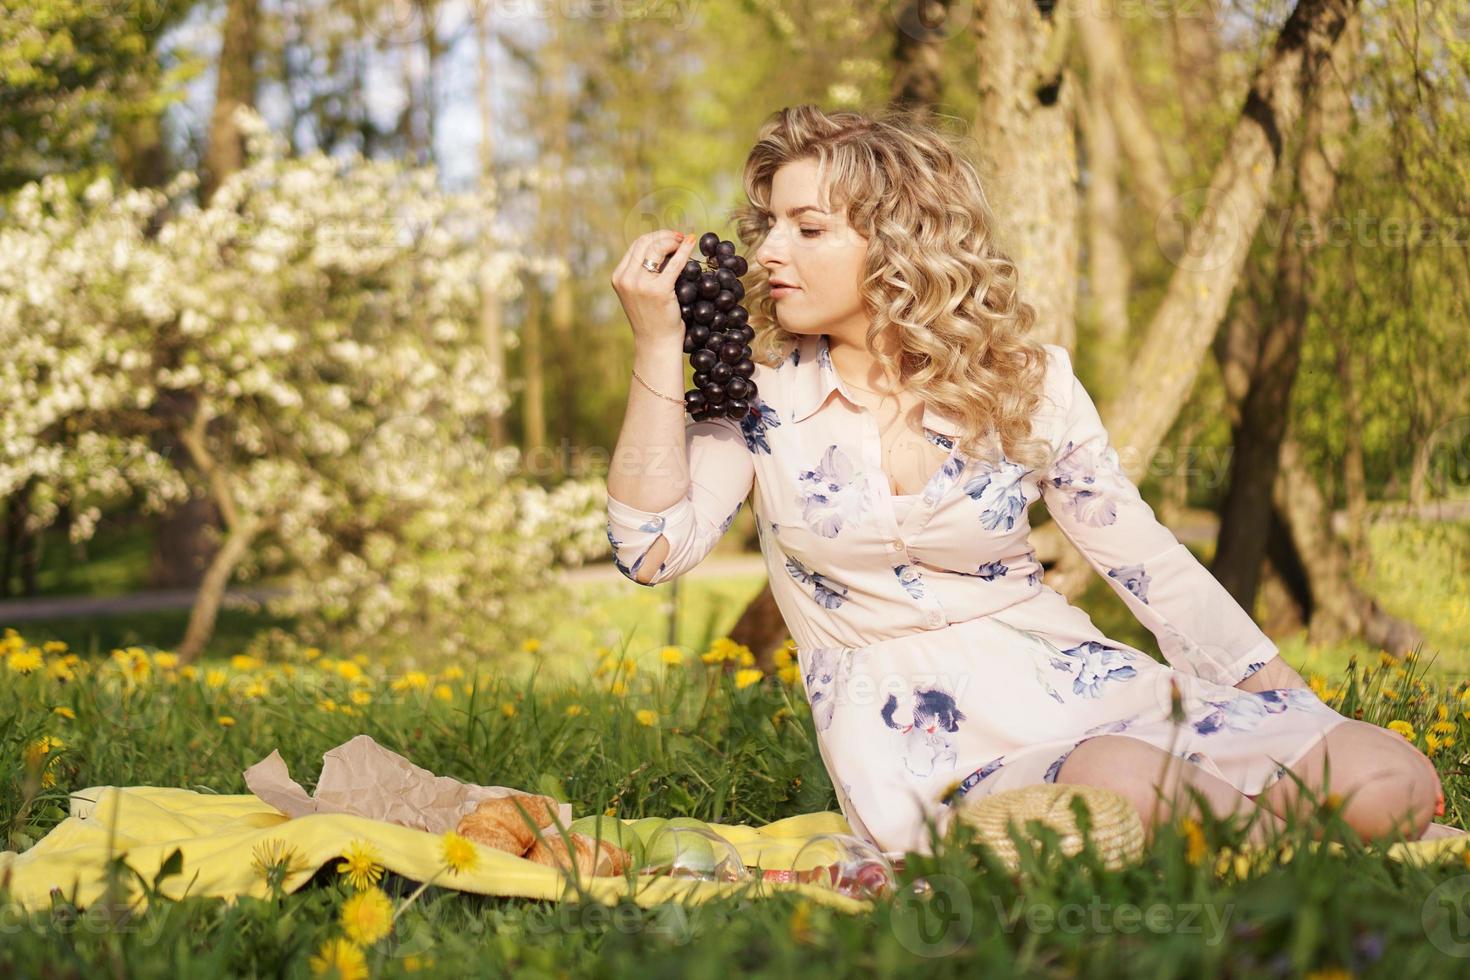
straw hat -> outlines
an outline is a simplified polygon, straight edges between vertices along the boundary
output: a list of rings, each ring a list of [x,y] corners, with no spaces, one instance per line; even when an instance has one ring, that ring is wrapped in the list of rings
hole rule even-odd
[[[1138,811],[1128,799],[1113,790],[1089,785],[1040,783],[998,792],[973,801],[961,800],[952,815],[951,825],[962,822],[973,828],[976,837],[992,849],[1011,871],[1019,867],[1018,849],[1007,833],[1007,825],[1014,820],[1022,835],[1029,835],[1026,822],[1035,818],[1058,833],[1063,853],[1070,856],[1082,849],[1084,841],[1071,808],[1072,797],[1079,796],[1085,800],[1091,815],[1090,837],[1107,867],[1115,869],[1142,856],[1146,835]]]

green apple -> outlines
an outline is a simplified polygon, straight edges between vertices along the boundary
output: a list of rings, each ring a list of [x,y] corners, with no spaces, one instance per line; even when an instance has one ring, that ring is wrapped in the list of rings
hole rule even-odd
[[[667,819],[666,824],[669,828],[687,827],[708,830],[709,826],[706,822],[692,817],[681,816]]]
[[[631,825],[634,832],[646,845],[652,837],[668,823],[667,818],[657,817],[648,817],[637,820]]]
[[[628,851],[635,868],[643,863],[644,844],[633,828],[616,817],[593,815],[589,815],[577,819],[568,825],[568,831],[583,834],[594,839],[602,840]]]
[[[713,874],[717,860],[713,843],[702,834],[686,830],[681,832],[676,828],[668,828],[652,837],[645,850],[644,863],[663,871],[677,872],[682,871],[700,874]]]

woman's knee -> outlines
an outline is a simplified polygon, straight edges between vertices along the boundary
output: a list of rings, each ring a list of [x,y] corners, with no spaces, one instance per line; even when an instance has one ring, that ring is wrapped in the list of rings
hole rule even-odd
[[[1312,786],[1326,799],[1337,798],[1343,808],[1343,817],[1364,839],[1400,832],[1415,840],[1432,821],[1441,788],[1440,776],[1429,758],[1399,734],[1369,723],[1352,720],[1334,727],[1324,738],[1324,751],[1308,756],[1324,769],[1319,773],[1310,773]]]

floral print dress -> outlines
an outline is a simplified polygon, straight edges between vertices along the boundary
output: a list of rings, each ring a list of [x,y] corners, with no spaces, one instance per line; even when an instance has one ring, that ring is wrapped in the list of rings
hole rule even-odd
[[[794,640],[822,756],[849,826],[891,855],[929,851],[929,827],[943,832],[958,801],[1056,778],[1061,765],[1079,741],[1110,733],[1144,740],[1229,782],[1246,795],[1257,795],[1344,718],[1307,689],[1244,692],[1233,687],[1276,655],[1276,647],[1221,585],[1159,521],[1121,468],[1092,400],[1076,377],[1066,348],[1049,344],[1043,403],[1032,430],[1055,450],[1045,473],[1008,460],[968,459],[957,451],[958,426],[927,406],[923,418],[926,437],[950,454],[917,495],[895,495],[880,464],[881,440],[873,414],[853,400],[831,363],[825,335],[804,336],[779,366],[756,364],[757,398],[748,417],[687,423],[690,492],[662,512],[645,512],[608,496],[607,529],[617,568],[632,580],[658,537],[668,538],[669,552],[648,585],[675,578],[705,558],[751,495],[772,593]],[[1082,554],[1156,638],[1167,664],[1101,633],[1086,614],[1045,584],[1029,535],[1028,507],[1039,499]],[[1172,715],[1176,689],[1183,720]]]

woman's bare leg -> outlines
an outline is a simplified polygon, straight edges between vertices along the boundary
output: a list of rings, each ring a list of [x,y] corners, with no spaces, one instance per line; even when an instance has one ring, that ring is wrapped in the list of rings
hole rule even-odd
[[[1399,833],[1406,840],[1420,840],[1429,829],[1440,789],[1440,780],[1432,763],[1413,745],[1394,732],[1350,718],[1329,731],[1305,756],[1290,767],[1304,785],[1285,775],[1262,791],[1256,802],[1278,815],[1305,817],[1330,794],[1342,800],[1341,817],[1366,841]]]
[[[1202,794],[1216,818],[1231,816],[1251,816],[1245,839],[1254,845],[1269,841],[1286,826],[1280,817],[1239,792],[1233,785],[1140,739],[1117,735],[1100,735],[1084,740],[1072,750],[1058,771],[1056,782],[1099,786],[1113,790],[1131,800],[1139,812],[1150,840],[1157,825],[1179,816],[1195,816],[1199,808],[1190,788]]]

